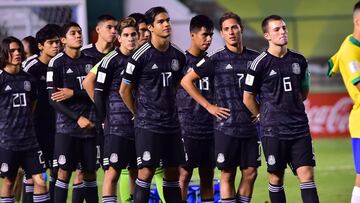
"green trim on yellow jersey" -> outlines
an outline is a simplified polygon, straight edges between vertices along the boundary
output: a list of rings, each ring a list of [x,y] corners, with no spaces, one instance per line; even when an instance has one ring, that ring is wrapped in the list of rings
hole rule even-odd
[[[332,71],[334,64],[332,59],[330,59],[326,62],[328,63],[328,68],[327,75],[328,77],[332,77]]]
[[[360,47],[360,43],[357,39],[352,36],[350,36],[349,39],[350,42],[355,45],[359,47]]]
[[[360,77],[358,77],[352,80],[352,84],[355,85],[360,82]]]

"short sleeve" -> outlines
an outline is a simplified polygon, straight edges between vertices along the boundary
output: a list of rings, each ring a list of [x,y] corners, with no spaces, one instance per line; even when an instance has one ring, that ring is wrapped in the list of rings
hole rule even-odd
[[[198,62],[193,68],[196,74],[201,78],[202,78],[206,77],[211,76],[214,74],[214,65],[211,58],[207,56],[206,56]]]
[[[123,79],[127,85],[128,84],[135,83],[137,80],[139,76],[140,72],[141,66],[139,62],[134,60],[132,57],[129,57],[125,70],[125,72],[123,76]]]
[[[48,66],[46,78],[47,85],[47,89],[50,90],[54,90],[58,87],[62,87],[62,80],[61,71],[60,71],[62,67],[59,66],[59,63],[56,63],[56,61],[50,61],[49,65]]]
[[[261,73],[262,65],[261,61],[257,61],[257,59],[255,59],[252,63],[250,67],[250,68],[247,69],[245,80],[244,91],[250,92],[252,93],[256,93],[256,94],[260,92],[261,82]]]

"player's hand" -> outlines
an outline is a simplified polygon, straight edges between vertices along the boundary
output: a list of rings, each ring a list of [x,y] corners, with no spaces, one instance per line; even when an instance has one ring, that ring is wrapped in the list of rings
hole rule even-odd
[[[230,115],[230,109],[221,107],[216,106],[218,105],[213,105],[211,104],[206,107],[207,111],[219,119],[225,119],[229,117]]]
[[[80,127],[81,128],[90,129],[94,127],[94,125],[91,121],[86,118],[82,116],[80,116],[77,122]]]
[[[54,101],[58,102],[71,98],[73,96],[74,92],[72,89],[66,88],[57,88],[58,91],[57,91],[53,93],[52,92],[51,99]]]

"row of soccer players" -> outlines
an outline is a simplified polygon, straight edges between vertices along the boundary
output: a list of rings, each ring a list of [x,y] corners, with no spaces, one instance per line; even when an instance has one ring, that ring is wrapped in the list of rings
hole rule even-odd
[[[200,15],[191,20],[190,29],[192,44],[185,54],[170,42],[171,24],[167,11],[161,7],[155,7],[148,10],[145,15],[147,26],[152,36],[137,49],[139,33],[135,21],[131,18],[123,19],[118,27],[115,19],[102,20],[98,25],[97,32],[104,28],[104,35],[100,34],[98,42],[80,51],[82,44],[80,27],[73,22],[62,27],[60,38],[65,47],[64,51],[55,56],[59,39],[56,34],[40,43],[44,48],[49,45],[53,50],[46,60],[42,60],[45,50],[39,57],[26,61],[24,71],[36,76],[40,82],[46,73],[47,89],[44,96],[57,112],[53,168],[58,168],[54,201],[65,202],[71,172],[81,163],[86,194],[87,202],[96,201],[96,145],[102,133],[100,123],[105,122],[103,166],[106,170],[103,191],[103,202],[116,202],[116,184],[121,169],[129,167],[133,178],[137,177],[133,193],[135,202],[148,202],[150,183],[156,168],[160,166],[164,168],[163,190],[166,202],[186,201],[186,190],[194,167],[199,167],[202,202],[213,202],[212,182],[215,164],[221,171],[221,202],[250,202],[254,183],[260,162],[260,144],[254,122],[260,121],[262,144],[268,165],[270,198],[272,202],[285,202],[285,194],[282,186],[284,171],[288,163],[299,178],[303,202],[318,202],[313,173],[314,160],[308,123],[302,102],[308,91],[307,63],[303,56],[287,49],[287,33],[286,24],[280,16],[270,16],[265,18],[262,25],[265,37],[269,42],[269,49],[261,54],[242,46],[243,25],[238,15],[226,12],[219,20],[221,34],[225,41],[225,46],[211,54],[205,53],[212,40],[213,24],[208,17]],[[29,111],[31,83],[30,79],[19,80],[24,91],[13,94],[12,86],[1,83],[4,92],[8,93],[12,108],[23,108]],[[16,166],[9,165],[10,159],[3,162],[13,170],[2,170],[1,175],[11,183],[15,169],[20,163],[28,174],[39,174],[20,159]],[[21,54],[21,47],[17,41],[7,43],[10,55],[3,70]],[[18,138],[17,142],[1,143],[1,147],[9,154],[11,144],[19,148],[24,142]],[[235,191],[234,181],[238,165],[242,173],[239,189]],[[18,124],[20,119],[28,121],[30,115],[21,114],[10,124]],[[44,121],[50,124],[51,120],[44,116],[37,131],[44,131]],[[18,134],[30,141],[31,128]],[[1,137],[9,138],[13,131],[21,129],[4,125],[10,135]],[[113,43],[118,30],[120,47],[114,49]],[[34,201],[38,199],[39,192],[34,190]],[[18,68],[19,64],[13,64],[14,71]],[[41,151],[35,150],[31,158]],[[36,145],[26,144],[27,149]],[[184,89],[178,87],[180,80]],[[35,186],[39,184],[35,178]]]

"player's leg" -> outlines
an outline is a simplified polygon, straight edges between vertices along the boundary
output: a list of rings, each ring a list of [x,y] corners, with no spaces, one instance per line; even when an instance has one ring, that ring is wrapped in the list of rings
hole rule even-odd
[[[184,166],[180,166],[179,170],[180,174],[179,182],[181,190],[182,202],[187,202],[187,198],[188,190],[189,183],[191,179],[193,171],[193,168]]]
[[[197,154],[194,149],[196,148],[196,144],[194,139],[191,139],[184,135],[185,132],[183,130],[183,142],[185,150],[186,158],[187,158],[185,164],[180,166],[179,169],[180,176],[179,178],[179,182],[181,190],[182,201],[185,202],[187,201],[188,188],[193,172],[193,168],[198,166],[197,165],[194,160],[198,160],[196,157]],[[200,149],[196,150],[199,152]]]
[[[81,156],[80,160],[82,168],[83,173],[84,193],[84,199],[85,199],[87,203],[97,203],[99,198],[98,197],[98,189],[96,179],[97,158],[97,154],[96,139],[95,137],[91,138],[77,138],[78,142],[79,142],[79,146],[82,146]]]
[[[18,203],[19,202],[21,198],[21,194],[25,195],[25,183],[22,183],[27,179],[24,179],[24,173],[22,169],[20,168],[19,168],[16,178],[14,186],[14,193],[15,199]]]
[[[75,172],[75,175],[73,179],[73,184],[72,199],[72,203],[81,203],[83,202],[85,197],[84,188],[83,177],[83,173],[81,169],[81,164],[78,164],[77,168]]]
[[[199,161],[199,166],[198,171],[199,169],[200,183],[200,187],[201,201],[204,202],[214,202],[214,189],[213,185],[214,173],[215,162],[214,153],[214,140],[213,138],[211,139],[199,140],[199,148],[201,149],[201,153]]]
[[[283,147],[278,139],[274,137],[269,137],[265,136],[261,138],[265,158],[267,161],[267,167],[269,183],[268,188],[271,202],[276,203],[285,203],[286,199],[285,192],[283,187],[284,173],[286,166],[286,159],[283,155],[287,153],[283,148]]]
[[[294,140],[291,149],[291,166],[293,170],[297,175],[300,183],[300,187],[302,199],[304,203],[315,203],[319,202],[316,185],[315,183],[314,176],[315,156],[313,150],[311,137],[309,134],[308,136]]]
[[[117,202],[117,183],[119,179],[120,174],[118,170],[117,170],[111,166],[109,166],[109,167],[105,169],[105,173],[103,182],[102,197],[103,203],[110,202]]]
[[[1,189],[1,202],[8,203],[14,203],[15,201],[13,190],[14,185],[16,176],[19,166],[19,162],[14,152],[1,148],[0,149],[0,164],[1,162],[0,171],[0,177],[3,179]]]
[[[25,175],[25,178],[23,175],[23,179],[22,183],[23,187],[23,192],[22,203],[33,203],[34,184],[34,183],[30,175],[30,177],[27,176],[29,175]],[[21,168],[20,170],[22,170]],[[17,178],[18,180],[18,177]],[[16,181],[17,183],[17,180]],[[16,183],[15,184],[16,186]],[[16,193],[16,190],[15,191]]]
[[[261,161],[260,142],[257,137],[241,139],[241,147],[240,151],[241,161],[240,165],[241,167],[241,173],[242,175],[237,194],[237,198],[238,202],[245,203],[251,202],[254,184],[257,176],[257,168],[261,165]]]

